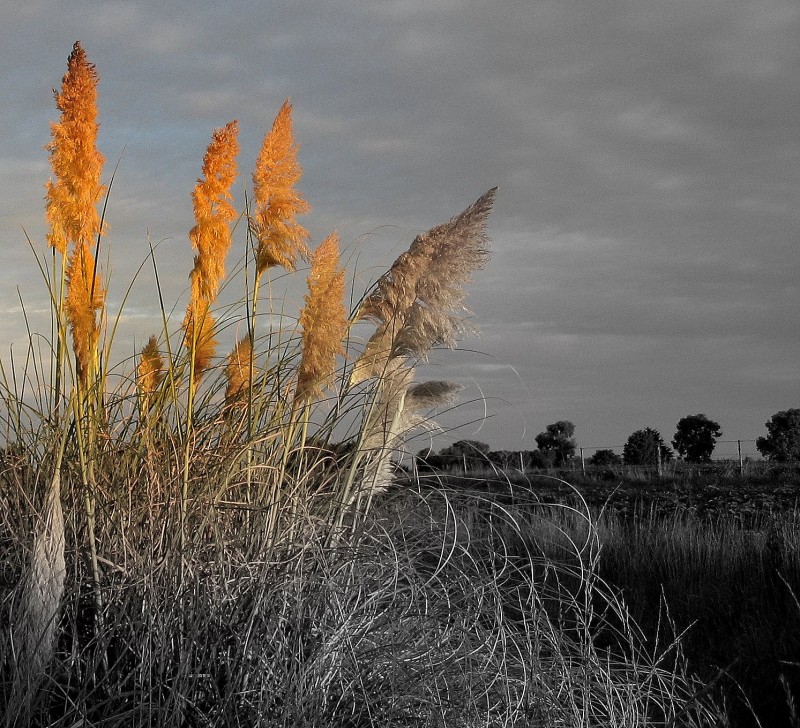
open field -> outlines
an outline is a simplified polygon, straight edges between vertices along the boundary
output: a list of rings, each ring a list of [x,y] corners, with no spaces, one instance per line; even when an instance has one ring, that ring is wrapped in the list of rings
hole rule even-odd
[[[798,726],[794,703],[800,695],[800,508],[800,480],[792,467],[742,478],[725,468],[707,469],[687,477],[644,478],[599,477],[577,480],[571,485],[552,476],[530,474],[505,483],[448,479],[449,486],[495,493],[520,522],[528,522],[532,535],[561,529],[574,542],[585,538],[586,520],[568,508],[544,506],[529,512],[531,494],[543,503],[565,503],[592,514],[600,545],[598,575],[621,596],[650,642],[680,634],[681,651],[689,668],[706,683],[734,726],[755,726],[754,712],[765,726]]]

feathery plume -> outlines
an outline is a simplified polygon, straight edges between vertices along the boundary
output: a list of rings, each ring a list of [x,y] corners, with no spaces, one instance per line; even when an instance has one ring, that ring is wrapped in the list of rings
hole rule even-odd
[[[146,409],[149,409],[150,400],[162,382],[165,376],[164,360],[158,349],[157,341],[155,336],[151,336],[141,352],[140,359],[137,369],[137,385]]]
[[[237,174],[236,157],[239,151],[238,134],[238,122],[234,120],[221,129],[216,129],[204,157],[202,170],[203,176],[196,184],[192,197],[196,224],[189,233],[190,240],[197,253],[194,259],[194,267],[190,274],[191,286],[190,300],[184,321],[185,343],[194,356],[195,385],[210,364],[216,345],[213,335],[214,321],[209,309],[216,297],[225,274],[225,260],[232,241],[229,223],[238,215],[231,202],[232,196],[230,191]]]
[[[210,302],[214,300],[218,292],[220,283],[225,275],[225,259],[232,243],[229,222],[236,218],[237,212],[231,203],[232,197],[230,190],[237,176],[236,157],[239,151],[238,134],[238,122],[234,120],[221,129],[214,130],[212,140],[205,153],[202,170],[203,178],[198,180],[192,195],[195,219],[196,224],[189,233],[190,240],[197,253],[192,274],[197,280],[198,292],[203,299]]]
[[[61,91],[55,94],[57,107],[61,113],[59,122],[51,124],[52,141],[46,147],[50,153],[50,160],[55,179],[46,183],[46,218],[50,227],[47,239],[50,245],[66,255],[68,243],[88,243],[101,232],[101,219],[96,206],[105,189],[100,180],[104,157],[95,149],[98,130],[97,91],[98,75],[94,65],[88,62],[84,49],[76,42],[68,59],[67,73],[63,78]]]
[[[96,371],[100,329],[97,315],[102,313],[105,300],[105,292],[88,243],[82,242],[76,244],[69,258],[67,274],[67,295],[65,303],[67,319],[71,329],[79,384],[87,386],[90,371]]]
[[[308,203],[294,189],[302,174],[302,169],[297,160],[297,146],[294,141],[292,129],[292,107],[287,99],[281,108],[263,142],[253,175],[255,207],[255,213],[251,222],[251,228],[258,243],[256,267],[258,276],[272,266],[280,265],[288,271],[295,271],[297,255],[307,259],[309,252],[305,242],[308,238],[308,232],[296,222],[296,216],[310,210]]]
[[[464,285],[469,282],[472,272],[483,267],[488,259],[486,222],[497,188],[493,188],[460,214],[415,239],[408,250],[399,256],[388,272],[378,281],[373,291],[364,301],[355,319],[373,320],[378,327],[354,366],[350,383],[355,384],[373,376],[382,376],[392,358],[399,356],[424,356],[436,344],[452,346],[462,324],[455,311],[463,311]]]
[[[226,369],[227,384],[225,396],[226,403],[230,405],[242,401],[247,394],[251,386],[251,378],[253,350],[250,336],[246,336],[238,342],[233,351],[229,354]]]
[[[195,374],[195,387],[205,371],[210,367],[216,348],[217,342],[214,336],[214,327],[215,321],[210,311],[210,304],[200,297],[193,293],[184,321],[185,343],[189,351],[193,352],[193,366]],[[196,288],[194,278],[192,284],[193,292]]]
[[[334,374],[336,354],[344,354],[342,343],[348,324],[343,301],[345,280],[344,271],[336,270],[339,263],[338,236],[334,233],[324,240],[314,253],[308,281],[308,293],[305,298],[305,305],[300,315],[299,321],[302,331],[302,354],[298,372],[297,399],[307,401],[317,398]]]

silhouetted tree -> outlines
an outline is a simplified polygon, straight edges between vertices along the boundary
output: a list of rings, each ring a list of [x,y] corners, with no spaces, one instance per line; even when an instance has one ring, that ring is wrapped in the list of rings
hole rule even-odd
[[[461,440],[454,443],[450,446],[439,451],[439,455],[454,456],[460,457],[465,454],[469,458],[478,456],[482,458],[490,453],[490,447],[488,444],[474,440]]]
[[[551,452],[556,466],[566,463],[574,456],[576,445],[575,441],[572,437],[576,426],[570,421],[559,421],[547,426],[545,431],[536,436],[535,440],[541,452],[546,458]]]
[[[630,435],[623,449],[623,459],[626,465],[657,465],[659,454],[663,463],[672,459],[673,455],[671,450],[665,446],[663,439],[658,431],[649,427],[635,432]]]
[[[617,466],[622,464],[622,458],[611,449],[599,449],[588,459],[588,463],[593,466],[600,467],[610,467]]]
[[[704,414],[699,414],[683,417],[677,424],[677,430],[672,441],[673,446],[681,456],[689,462],[699,463],[710,462],[717,438],[722,435],[719,423],[711,420]]]
[[[757,448],[767,459],[775,461],[800,461],[800,409],[794,408],[778,412],[772,416],[770,421],[765,423],[768,433],[767,437],[758,437],[756,444]]]

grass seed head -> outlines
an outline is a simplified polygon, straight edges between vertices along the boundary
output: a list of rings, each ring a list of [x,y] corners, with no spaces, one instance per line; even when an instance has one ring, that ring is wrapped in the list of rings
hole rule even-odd
[[[309,252],[305,242],[308,238],[308,232],[296,222],[296,216],[309,211],[310,207],[294,188],[302,174],[302,169],[297,160],[297,146],[294,141],[292,126],[292,107],[287,99],[279,112],[270,131],[265,136],[253,174],[254,194],[256,208],[251,227],[257,240],[257,270],[259,274],[273,266],[282,266],[288,271],[295,271],[297,255],[308,259]]]
[[[302,332],[302,356],[298,371],[297,398],[305,401],[317,398],[334,375],[336,355],[344,353],[342,344],[348,325],[348,321],[343,301],[345,281],[344,271],[337,270],[339,259],[338,237],[334,232],[318,247],[313,256],[311,269],[308,279],[308,293],[305,298],[305,304],[299,319]]]
[[[350,382],[354,384],[373,376],[382,376],[391,358],[398,356],[424,357],[434,345],[453,346],[461,324],[457,311],[463,312],[464,287],[474,271],[483,267],[488,259],[486,220],[491,209],[496,189],[491,189],[464,211],[447,222],[416,238],[408,250],[399,256],[390,269],[377,283],[374,290],[365,300],[356,317],[376,321],[377,328],[353,369]]]
[[[149,400],[159,387],[165,376],[164,360],[158,349],[157,341],[155,336],[151,336],[142,351],[137,369],[137,386],[142,397]]]
[[[67,294],[65,305],[67,318],[72,334],[78,380],[84,386],[88,383],[89,373],[96,364],[100,332],[100,326],[97,314],[103,310],[105,299],[105,292],[90,247],[85,241],[74,248],[69,260],[67,275]]]
[[[101,232],[101,219],[96,206],[105,189],[100,183],[104,157],[95,149],[98,130],[97,115],[97,91],[98,75],[94,65],[88,62],[84,49],[77,41],[68,59],[67,74],[63,77],[61,91],[55,94],[57,107],[61,113],[59,122],[51,124],[52,141],[46,147],[50,153],[50,160],[55,179],[46,183],[46,217],[50,230],[47,236],[48,243],[65,255],[70,242],[87,243]]]
[[[233,351],[229,354],[226,369],[227,386],[225,396],[226,404],[232,405],[244,401],[251,386],[251,376],[253,360],[253,349],[250,336],[245,336],[236,345]]]

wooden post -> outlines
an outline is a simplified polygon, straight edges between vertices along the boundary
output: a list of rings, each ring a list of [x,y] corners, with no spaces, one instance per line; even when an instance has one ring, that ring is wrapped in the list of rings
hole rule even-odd
[[[520,471],[523,475],[525,471],[523,457],[523,453],[520,449],[519,453],[520,467]]]
[[[738,459],[739,463],[739,470],[740,476],[743,476],[744,472],[741,445],[741,440],[737,440]]]
[[[466,453],[462,454],[464,472],[465,477],[467,474],[467,464]]]
[[[586,470],[584,456],[584,449],[585,448],[581,447],[579,449],[580,453],[580,457],[582,473],[585,478],[586,475]]]

